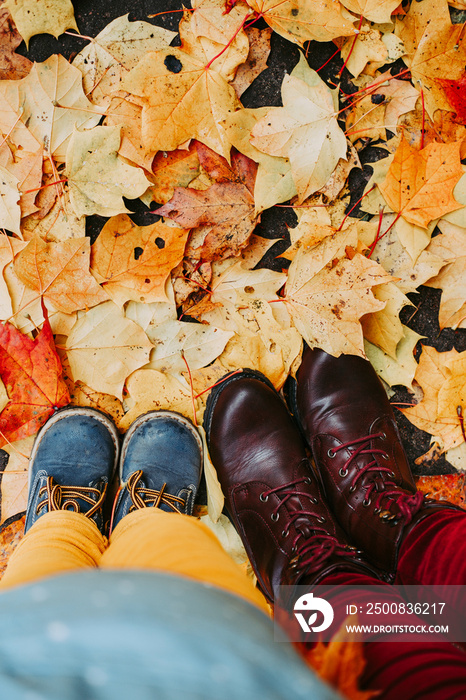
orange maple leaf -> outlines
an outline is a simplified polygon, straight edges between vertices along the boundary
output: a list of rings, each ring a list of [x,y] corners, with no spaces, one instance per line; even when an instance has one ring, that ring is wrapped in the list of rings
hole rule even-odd
[[[404,217],[410,223],[426,228],[431,221],[438,218],[451,211],[461,208],[462,205],[455,200],[452,193],[455,186],[463,174],[460,158],[460,143],[432,143],[422,150],[415,150],[403,136],[385,180],[380,186],[382,194],[389,206]]]
[[[42,329],[34,340],[18,331],[15,327],[8,323],[0,324],[0,375],[5,385],[10,401],[0,415],[0,447],[6,444],[34,434],[53,412],[55,408],[61,407],[69,403],[70,398],[66,384],[62,376],[62,366],[54,344],[54,340],[44,306],[43,308],[45,319]]]

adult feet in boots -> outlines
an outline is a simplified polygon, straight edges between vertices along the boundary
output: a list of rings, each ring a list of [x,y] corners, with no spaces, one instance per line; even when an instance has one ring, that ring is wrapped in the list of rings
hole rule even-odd
[[[242,539],[262,590],[271,602],[277,597],[280,585],[294,585],[300,583],[317,583],[333,570],[354,571],[374,575],[361,560],[356,549],[350,545],[328,508],[308,460],[304,442],[284,403],[273,387],[264,376],[250,369],[228,377],[213,390],[209,397],[204,421],[211,455],[225,496],[227,509]]]
[[[416,488],[401,441],[392,410],[383,387],[370,363],[358,356],[344,355],[336,358],[320,350],[306,348],[295,381],[290,382],[288,393],[290,407],[312,451],[329,505],[346,534],[362,550],[367,558],[390,577],[396,568],[398,550],[404,536],[414,525],[440,509],[457,507],[427,500]]]

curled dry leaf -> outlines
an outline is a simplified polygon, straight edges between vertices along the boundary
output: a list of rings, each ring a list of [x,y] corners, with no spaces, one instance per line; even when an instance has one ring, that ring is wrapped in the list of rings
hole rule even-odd
[[[182,260],[189,230],[157,222],[148,226],[138,227],[125,213],[110,219],[103,228],[92,248],[91,268],[94,275],[110,297],[121,307],[127,301],[145,302],[168,301],[165,291],[166,282],[171,272]]]
[[[53,412],[56,408],[66,405],[69,401],[69,393],[62,376],[62,366],[55,348],[53,336],[46,316],[42,329],[34,340],[20,333],[15,327],[8,323],[0,324],[0,375],[7,389],[10,400],[0,415],[0,446],[34,434]]]
[[[267,61],[270,51],[270,42],[272,31],[270,28],[260,29],[253,27],[249,27],[245,30],[249,41],[249,50],[246,61],[238,67],[234,80],[231,83],[238,97],[238,99],[267,66]]]
[[[34,436],[30,436],[3,446],[2,450],[9,455],[7,466],[1,474],[1,494],[0,517],[0,525],[13,516],[26,510],[28,495],[28,476],[29,458],[34,442]]]
[[[40,4],[35,0],[6,0],[4,4],[11,14],[18,30],[27,46],[31,37],[35,35],[45,33],[53,35],[57,38],[68,29],[74,29],[79,32],[74,15],[74,10],[71,0],[41,0]]]
[[[176,150],[169,152],[161,151],[155,156],[151,165],[152,173],[149,178],[152,183],[144,199],[148,202],[148,195],[152,201],[162,204],[167,203],[173,196],[176,187],[187,187],[199,174],[199,160],[195,144],[192,141],[188,150]]]
[[[58,243],[47,243],[38,237],[34,237],[28,244],[16,257],[14,263],[14,269],[19,279],[38,296],[42,296],[52,304],[55,309],[67,313],[94,306],[108,300],[108,296],[89,272],[90,248],[90,238],[72,239]]]
[[[427,286],[442,289],[439,313],[439,320],[440,328],[450,327],[454,328],[465,327],[466,311],[466,230],[442,220],[439,224],[442,234],[433,238],[428,248],[428,252],[441,258],[448,263],[438,274],[427,282]]]
[[[96,391],[112,395],[122,400],[123,386],[127,377],[137,369],[148,362],[152,345],[143,330],[136,324],[124,316],[123,312],[111,300],[95,307],[79,318],[69,334],[65,346],[74,381],[81,381]]]
[[[417,363],[414,356],[414,349],[418,341],[423,337],[406,326],[402,326],[403,335],[396,348],[396,357],[394,358],[389,355],[375,345],[366,340],[364,342],[364,347],[366,355],[376,371],[380,378],[384,380],[389,386],[402,385],[412,390],[412,385],[417,368]]]

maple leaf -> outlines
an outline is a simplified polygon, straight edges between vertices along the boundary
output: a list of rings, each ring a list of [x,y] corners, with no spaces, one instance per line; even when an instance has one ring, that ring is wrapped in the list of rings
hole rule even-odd
[[[383,35],[377,30],[373,28],[368,23],[364,23],[360,26],[358,36],[356,40],[351,37],[345,42],[341,50],[341,56],[345,62],[345,66],[353,76],[357,77],[364,69],[369,62],[375,62],[379,64],[383,64],[388,63],[388,50],[383,40]]]
[[[170,320],[157,326],[152,333],[148,331],[148,336],[154,344],[148,368],[172,374],[178,374],[186,370],[186,362],[191,370],[199,369],[213,362],[223,351],[228,341],[234,333],[201,324],[187,323],[175,320]]]
[[[21,540],[24,535],[25,519],[26,516],[20,513],[11,521],[9,517],[7,522],[3,521],[0,531],[0,576],[3,576],[5,570],[8,564],[9,558]]]
[[[123,312],[111,300],[95,307],[78,319],[67,338],[65,347],[71,368],[74,381],[81,381],[94,390],[115,396],[121,400],[124,382],[132,372],[148,362],[150,352],[153,347],[146,335],[140,327],[124,316]]]
[[[21,117],[23,112],[22,101],[22,96],[20,93],[20,87],[23,81],[15,80],[0,80],[0,129],[2,136],[0,144],[0,153],[7,151],[10,157],[12,152],[21,149],[28,152],[35,152],[41,145],[35,137],[24,124]]]
[[[118,89],[123,75],[135,66],[140,59],[149,51],[155,51],[169,46],[176,33],[143,21],[128,21],[129,14],[117,18],[111,22],[83,49],[77,55],[73,61],[73,65],[83,73],[83,87],[86,94],[94,104],[104,105],[109,99],[110,94]]]
[[[440,475],[419,476],[416,480],[416,486],[418,490],[425,494],[429,498],[433,498],[439,502],[446,501],[453,503],[464,508],[465,506],[465,474],[442,474]]]
[[[10,400],[0,415],[0,446],[34,434],[53,412],[55,408],[66,405],[69,401],[68,390],[62,376],[62,367],[54,344],[52,332],[44,308],[45,320],[42,328],[34,340],[22,334],[10,323],[0,324],[0,375],[7,389]]]
[[[68,142],[75,128],[89,128],[96,125],[101,118],[101,114],[91,114],[97,110],[84,94],[82,87],[82,74],[78,69],[70,65],[63,56],[55,54],[42,63],[34,63],[30,72],[19,84],[22,113],[22,119],[32,134],[48,153],[52,154],[56,160],[64,161]]]
[[[30,454],[33,446],[34,440],[33,435],[3,446],[2,450],[9,455],[7,466],[1,474],[1,498],[0,525],[13,516],[26,510],[28,497],[28,466]]]
[[[277,3],[276,0],[248,0],[248,5],[260,15],[269,25],[276,32],[287,39],[302,46],[307,40],[326,42],[338,37],[355,34],[355,29],[350,20],[344,18],[340,3],[336,0],[313,0],[312,4],[301,0],[285,0]]]
[[[442,451],[463,445],[464,439],[458,414],[458,409],[464,414],[466,403],[466,352],[459,353],[455,350],[440,353],[428,346],[423,346],[422,352],[415,378],[423,391],[423,398],[416,406],[402,409],[403,414],[415,425],[420,429],[430,433],[436,441],[442,444]]]
[[[21,209],[19,204],[20,196],[18,189],[18,179],[6,169],[0,166],[0,226],[22,237],[20,226]]]
[[[127,215],[123,214],[112,218],[106,223],[92,247],[91,267],[94,275],[110,297],[121,307],[127,300],[151,302],[166,301],[165,284],[171,272],[182,260],[189,230],[157,222],[148,226],[138,227]]]
[[[189,149],[185,150],[177,150],[169,152],[160,152],[154,157],[151,165],[152,175],[148,177],[152,181],[152,186],[148,190],[144,198],[147,204],[154,201],[160,204],[166,204],[172,197],[176,187],[187,187],[193,179],[199,175],[199,160],[196,147],[195,142],[191,142]]]
[[[368,359],[381,379],[382,379],[390,386],[403,385],[412,391],[412,385],[416,371],[418,366],[414,356],[414,349],[419,340],[423,337],[406,326],[402,326],[403,336],[397,344],[395,358],[391,356],[365,339],[364,342],[364,349]]]
[[[357,253],[349,260],[344,252],[349,248],[355,249],[357,245],[357,232],[355,224],[347,229],[336,233],[331,227],[327,227],[328,235],[318,244],[307,250],[300,249],[291,264],[285,289],[285,300],[296,327],[310,347],[318,347],[335,356],[343,353],[364,356],[362,330],[359,320],[365,314],[381,310],[385,304],[374,297],[371,288],[393,279],[378,264]]]
[[[459,153],[460,143],[444,144],[432,143],[420,151],[413,148],[403,136],[384,182],[378,187],[391,208],[402,215],[409,222],[427,229],[429,222],[448,212],[462,207],[454,198],[452,192],[463,173]]]
[[[411,305],[411,301],[405,295],[394,283],[389,282],[373,289],[374,297],[380,301],[385,302],[384,308],[361,318],[361,323],[365,339],[378,347],[392,358],[396,358],[398,345],[403,336],[403,328],[399,318],[399,314],[402,308],[407,305]]]
[[[252,145],[269,155],[289,158],[292,172],[300,203],[311,194],[325,185],[340,158],[346,159],[347,144],[345,136],[337,121],[338,108],[335,102],[336,96],[325,84],[315,71],[311,70],[302,55],[299,62],[290,75],[285,77],[282,84],[282,98],[284,107],[271,108],[252,130]]]
[[[230,147],[220,122],[240,106],[233,89],[219,72],[176,46],[169,49],[148,53],[123,80],[123,88],[130,93],[145,98],[142,116],[142,138],[144,147],[156,151],[173,151],[190,138],[196,138],[228,159]],[[160,100],[160,95],[164,95],[164,99]]]
[[[14,262],[14,269],[19,279],[39,296],[43,297],[51,302],[55,309],[68,313],[81,309],[90,307],[108,300],[108,297],[89,272],[90,242],[89,238],[73,239],[58,243],[47,243],[35,236],[17,256]]]
[[[104,216],[112,216],[128,211],[122,197],[136,198],[146,191],[150,183],[140,168],[130,165],[118,156],[121,138],[120,126],[110,127],[99,126],[84,132],[75,131],[69,143],[66,160],[66,172],[70,189],[71,202],[78,217],[85,215],[96,214]]]
[[[442,258],[447,265],[437,275],[426,282],[426,286],[442,289],[439,313],[439,323],[441,329],[448,327],[456,328],[465,326],[466,312],[466,291],[465,278],[466,256],[466,230],[442,220],[439,224],[442,234],[433,238],[428,248],[428,252]]]
[[[393,12],[400,4],[397,0],[341,0],[342,4],[348,9],[357,15],[361,15],[372,22],[382,24],[391,22],[391,15]]]
[[[40,6],[33,0],[6,0],[4,5],[10,12],[18,30],[27,46],[31,37],[37,34],[48,33],[58,38],[67,29],[74,29],[79,32],[74,15],[74,9],[70,0],[41,0]]]
[[[249,49],[246,61],[239,66],[236,72],[235,77],[231,84],[239,98],[258,76],[267,66],[267,60],[271,49],[270,44],[272,30],[268,28],[260,30],[254,27],[247,27],[245,31],[249,41]]]
[[[297,194],[289,160],[285,158],[271,156],[258,150],[250,141],[250,135],[255,125],[270,111],[267,107],[255,109],[244,109],[238,110],[229,116],[224,122],[226,135],[231,144],[239,151],[258,163],[258,169],[254,189],[254,197],[256,213],[292,198]]]
[[[404,59],[411,71],[413,83],[421,86],[427,111],[432,117],[436,109],[454,110],[455,106],[450,103],[441,81],[461,81],[466,63],[466,43],[463,24],[452,24],[446,0],[425,0],[421,3],[412,3],[406,18],[397,25],[397,30],[405,44],[407,55]]]
[[[241,154],[233,154],[231,168],[225,159],[199,143],[197,150],[201,164],[215,182],[207,190],[201,191],[190,188],[176,188],[174,195],[168,203],[156,210],[158,214],[169,217],[184,227],[193,229],[186,251],[187,256],[194,259],[215,260],[236,255],[245,247],[256,224],[254,201],[251,191],[254,186],[257,168],[255,163]]]
[[[132,163],[150,172],[156,151],[144,148],[142,144],[141,128],[142,107],[140,103],[144,101],[140,98],[135,98],[126,94],[124,96],[132,99],[126,99],[118,95],[110,98],[107,109],[107,114],[104,124],[106,126],[119,126],[121,130],[121,141],[118,154]],[[150,189],[140,198],[150,203]]]
[[[29,72],[32,66],[32,62],[25,57],[14,52],[22,41],[22,37],[16,29],[15,25],[7,8],[3,5],[0,9],[0,80],[16,80],[25,77]]]

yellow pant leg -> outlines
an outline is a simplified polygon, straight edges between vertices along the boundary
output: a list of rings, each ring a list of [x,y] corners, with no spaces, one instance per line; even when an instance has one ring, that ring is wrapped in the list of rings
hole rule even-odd
[[[193,517],[181,514],[170,513],[150,507],[132,512],[122,519],[110,537],[110,544],[100,560],[101,568],[124,569],[145,569],[163,571],[188,577],[222,588],[247,600],[269,614],[269,608],[265,599],[246,574],[227,554],[214,534],[203,524]]]
[[[68,511],[54,511],[39,518],[21,541],[11,557],[0,583],[0,590],[31,582],[49,576],[78,569],[98,566],[102,554],[107,544],[107,540],[100,532],[93,522],[81,514]]]

